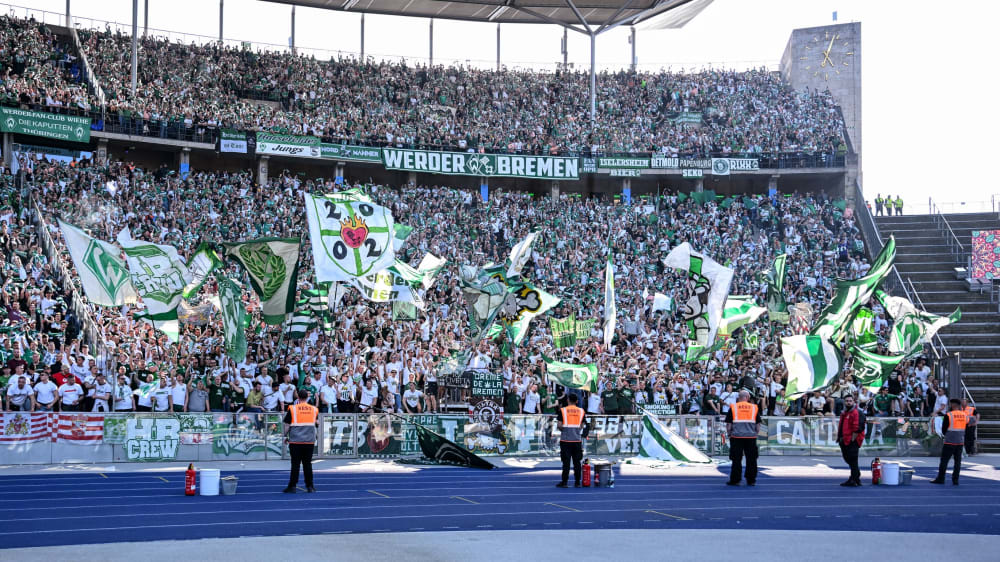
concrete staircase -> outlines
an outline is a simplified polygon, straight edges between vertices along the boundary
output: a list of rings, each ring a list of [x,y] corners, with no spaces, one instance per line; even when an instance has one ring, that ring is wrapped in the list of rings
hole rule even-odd
[[[962,266],[950,252],[944,237],[929,214],[909,216],[876,217],[876,223],[883,238],[895,234],[897,247],[896,266],[904,282],[909,278],[928,312],[941,315],[951,314],[957,306],[961,308],[962,318],[959,323],[945,328],[938,334],[950,353],[960,352],[962,377],[980,412],[982,420],[979,431],[980,450],[986,452],[1000,452],[1000,315],[995,304],[990,304],[989,295],[967,291],[963,281],[956,279],[952,269]],[[970,242],[972,230],[1000,229],[1000,223],[995,212],[945,215],[958,240],[967,246]]]

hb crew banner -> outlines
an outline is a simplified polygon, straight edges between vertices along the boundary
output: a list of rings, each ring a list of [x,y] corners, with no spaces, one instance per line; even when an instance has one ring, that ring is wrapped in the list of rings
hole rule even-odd
[[[320,143],[320,154],[321,158],[374,163],[381,163],[381,149],[377,147],[372,147],[338,144]]]
[[[487,177],[511,177],[565,180],[579,180],[580,159],[576,157],[493,154],[486,154],[382,148],[382,160],[386,169],[452,175],[465,175]]]
[[[0,107],[0,131],[22,134],[74,142],[90,142],[90,118],[3,107]]]
[[[259,132],[256,135],[256,154],[279,155],[296,157],[321,158],[320,140],[316,137],[276,134]]]

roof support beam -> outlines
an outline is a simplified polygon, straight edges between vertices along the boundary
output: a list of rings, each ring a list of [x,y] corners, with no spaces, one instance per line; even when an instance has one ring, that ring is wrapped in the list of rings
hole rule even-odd
[[[608,26],[610,24],[616,20],[621,14],[623,12],[631,6],[634,0],[628,0],[603,24],[597,29],[596,33],[599,34],[603,32]]]
[[[590,26],[586,20],[575,5],[573,0],[565,0],[567,4],[571,9],[586,29],[588,33],[594,33]]]
[[[517,6],[511,6],[511,8],[520,12],[524,13],[542,21],[555,25],[558,25],[585,35],[589,35],[589,30],[583,30],[575,26],[564,23],[531,9]]]

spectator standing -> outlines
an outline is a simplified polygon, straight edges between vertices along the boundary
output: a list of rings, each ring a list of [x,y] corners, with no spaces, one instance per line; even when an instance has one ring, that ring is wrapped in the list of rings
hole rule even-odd
[[[848,488],[861,486],[860,471],[858,464],[859,450],[865,435],[865,420],[864,416],[857,407],[853,395],[848,395],[844,397],[844,410],[841,414],[838,426],[837,440],[842,452],[842,456],[850,470],[849,478],[840,485]]]
[[[757,440],[761,419],[760,410],[757,405],[750,402],[750,392],[741,389],[738,396],[738,400],[726,415],[725,421],[730,441],[730,458],[732,462],[731,473],[727,485],[738,486],[744,477],[742,463],[744,456],[746,459],[746,469],[745,476],[748,486],[755,486],[757,474],[757,463],[758,453]]]
[[[299,389],[297,393],[298,401],[289,407],[285,414],[284,420],[284,434],[291,460],[291,467],[289,484],[282,492],[295,494],[299,476],[300,465],[303,469],[307,493],[315,492],[311,462],[315,443],[319,418],[319,412],[316,407],[308,404],[309,394],[305,389]]]
[[[954,462],[952,473],[952,485],[958,485],[960,476],[962,451],[965,443],[965,431],[968,426],[969,416],[962,408],[960,399],[950,399],[949,404],[950,411],[942,415],[942,432],[944,436],[944,442],[941,455],[938,476],[930,483],[937,484],[943,484],[949,460],[953,458]]]

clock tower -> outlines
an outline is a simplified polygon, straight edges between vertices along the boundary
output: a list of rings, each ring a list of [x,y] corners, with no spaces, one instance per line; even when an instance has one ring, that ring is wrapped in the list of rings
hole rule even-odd
[[[855,177],[860,169],[860,162],[862,150],[861,103],[861,23],[856,22],[793,30],[782,56],[780,70],[785,81],[797,90],[829,90],[836,103],[840,106],[849,139],[849,145],[858,156],[855,164],[849,160],[848,166],[854,168],[851,175]],[[853,184],[848,188],[853,194]]]

